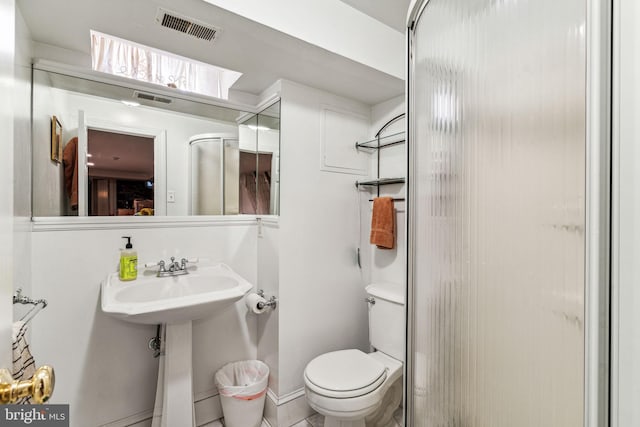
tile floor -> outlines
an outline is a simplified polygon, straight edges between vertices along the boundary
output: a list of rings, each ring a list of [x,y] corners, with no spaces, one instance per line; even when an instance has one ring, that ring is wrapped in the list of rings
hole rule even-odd
[[[319,414],[315,414],[310,417],[290,427],[324,427],[324,417]],[[403,427],[403,412],[402,408],[398,408],[394,414],[392,424],[387,427]],[[211,423],[210,423],[202,427],[224,427],[224,423],[220,420],[217,420]],[[260,427],[270,427],[270,425],[263,421]]]
[[[223,419],[219,420],[217,420],[203,426],[201,427],[224,427]],[[263,421],[261,425],[261,427],[270,427],[270,425],[264,421]]]
[[[316,414],[312,416],[301,422],[296,424],[291,427],[324,427],[324,418],[321,414]],[[392,422],[388,427],[403,427],[403,412],[402,408],[399,408],[395,411]],[[264,422],[262,426],[264,427]]]

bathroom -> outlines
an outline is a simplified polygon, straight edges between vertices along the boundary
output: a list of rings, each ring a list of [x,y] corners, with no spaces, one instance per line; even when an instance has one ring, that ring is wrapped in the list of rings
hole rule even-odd
[[[219,426],[223,414],[213,374],[229,361],[262,359],[271,368],[264,414],[264,425],[316,427],[322,418],[310,407],[305,390],[305,368],[315,357],[345,348],[370,352],[367,284],[392,283],[407,296],[408,344],[404,376],[404,401],[389,425],[552,426],[639,426],[637,348],[640,295],[635,291],[638,209],[635,105],[640,96],[635,84],[639,10],[633,0],[545,2],[519,0],[475,2],[442,0],[382,2],[327,0],[302,5],[294,0],[272,2],[213,0],[114,2],[84,1],[0,0],[2,41],[0,68],[1,108],[0,199],[0,342],[0,367],[11,366],[11,325],[23,312],[10,301],[17,291],[48,303],[29,323],[28,343],[37,365],[53,365],[57,378],[50,404],[69,404],[71,426],[152,426],[160,360],[149,347],[156,326],[123,322],[102,312],[101,281],[116,271],[124,236],[131,236],[140,263],[186,257],[225,263],[266,295],[277,297],[277,308],[255,316],[239,301],[229,309],[192,322],[194,426]],[[279,144],[270,175],[279,187],[271,193],[269,212],[216,215],[189,215],[189,136],[231,131],[221,118],[143,106],[133,107],[88,92],[88,83],[31,91],[41,73],[70,76],[79,81],[91,76],[90,29],[244,73],[231,88],[227,101],[182,94],[174,97],[255,116],[279,102]],[[510,180],[486,172],[483,182],[495,182],[500,194],[518,203],[505,204],[483,192],[493,204],[477,203],[479,215],[493,218],[475,241],[461,242],[451,223],[420,219],[420,195],[434,191],[445,201],[448,184],[432,189],[419,186],[425,152],[411,144],[411,135],[422,138],[420,122],[412,122],[412,108],[422,108],[417,95],[430,88],[406,77],[425,71],[407,59],[407,52],[420,56],[421,28],[436,28],[437,47],[456,37],[463,26],[465,40],[490,41],[496,48],[470,65],[493,76],[492,84],[507,80],[514,63],[527,65],[504,99],[484,91],[488,113],[512,104],[513,116],[539,120],[479,124],[490,140],[515,135],[527,144],[521,151],[488,151]],[[164,151],[156,152],[154,216],[111,217],[79,216],[65,204],[60,162],[50,159],[50,116],[59,116],[62,142],[79,134],[80,109],[89,127],[118,122],[122,127],[165,130]],[[470,260],[492,285],[475,294],[451,292],[437,304],[438,290],[421,289],[416,283],[458,272],[435,264],[458,266],[465,242],[491,242],[481,252],[496,258]],[[380,249],[369,243],[372,202],[378,195],[394,198],[396,232],[394,249]],[[159,7],[220,28],[212,44],[160,27],[155,20]],[[477,117],[451,100],[455,83],[434,96],[438,123],[455,136],[459,119]],[[377,150],[356,149],[354,144],[374,138],[387,122],[407,112],[384,129],[387,135],[409,131],[408,143]],[[445,176],[456,163],[443,149],[460,141],[443,137],[432,149],[435,171]],[[527,147],[544,138],[575,138],[583,147],[542,145],[538,152]],[[431,231],[441,252],[425,263],[418,253],[432,250],[420,238]],[[549,308],[550,317],[538,323],[526,319],[538,306]],[[397,177],[399,182],[373,188],[356,182]],[[472,297],[486,313],[462,315]],[[545,190],[555,197],[548,211],[538,212]],[[462,27],[455,22],[438,33],[437,25],[461,16]],[[176,129],[188,120],[192,129],[175,139]],[[551,226],[532,230],[522,226],[537,220]],[[467,78],[463,70],[452,66],[455,82]],[[102,84],[122,83],[122,78],[104,78]],[[548,48],[563,39],[561,54]],[[443,204],[444,217],[459,207]],[[154,93],[172,96],[171,88],[159,88]],[[518,107],[537,107],[518,116]],[[536,75],[549,84],[536,88]],[[547,102],[548,109],[529,102]],[[407,23],[423,23],[407,30]]]

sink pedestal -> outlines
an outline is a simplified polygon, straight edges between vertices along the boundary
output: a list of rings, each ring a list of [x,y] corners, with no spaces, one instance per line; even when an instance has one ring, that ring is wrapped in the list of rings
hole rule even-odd
[[[101,307],[103,312],[128,322],[151,325],[165,324],[164,354],[160,363],[152,427],[195,427],[193,395],[192,352],[192,321],[210,316],[214,313],[233,305],[247,294],[253,285],[236,273],[227,265],[220,263],[191,269],[188,274],[176,276],[159,277],[147,274],[139,276],[137,280],[129,282],[120,282],[117,272],[109,274],[101,285]]]
[[[195,415],[193,397],[192,346],[192,321],[165,325],[164,355],[160,361],[156,397],[152,427],[171,427],[178,426],[195,427]]]

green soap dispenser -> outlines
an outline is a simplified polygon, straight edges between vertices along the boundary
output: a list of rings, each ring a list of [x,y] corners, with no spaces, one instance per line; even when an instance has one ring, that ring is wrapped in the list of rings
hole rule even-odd
[[[130,236],[123,236],[123,238],[128,240],[124,250],[121,251],[120,258],[119,279],[122,281],[129,281],[137,279],[137,252],[133,249]]]

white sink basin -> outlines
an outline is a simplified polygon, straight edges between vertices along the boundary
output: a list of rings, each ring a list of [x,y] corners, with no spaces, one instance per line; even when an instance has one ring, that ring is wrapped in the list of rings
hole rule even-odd
[[[129,322],[147,324],[180,323],[206,317],[242,298],[253,286],[224,263],[188,269],[190,273],[186,275],[159,278],[147,270],[144,275],[139,274],[137,280],[126,282],[120,281],[117,273],[110,274],[102,283],[102,293],[101,304],[103,312]]]

